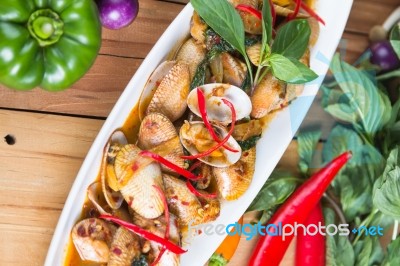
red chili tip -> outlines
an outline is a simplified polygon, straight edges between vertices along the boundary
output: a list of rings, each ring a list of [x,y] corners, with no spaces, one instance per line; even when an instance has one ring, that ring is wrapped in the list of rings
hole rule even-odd
[[[256,17],[261,20],[262,19],[262,15],[260,11],[256,9],[251,6],[243,4],[240,4],[235,7],[235,8],[240,11],[246,12]]]
[[[207,193],[202,193],[195,189],[195,188],[191,183],[189,180],[186,183],[186,184],[191,193],[195,195],[196,196],[205,198],[209,198],[213,199],[217,197],[217,194],[215,193],[205,194]]]

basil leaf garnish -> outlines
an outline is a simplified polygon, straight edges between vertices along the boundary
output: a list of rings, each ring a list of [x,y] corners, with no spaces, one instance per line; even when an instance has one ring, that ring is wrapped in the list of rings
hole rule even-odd
[[[236,11],[232,5],[225,0],[215,0],[211,1],[207,0],[191,0],[191,4],[200,16],[212,29],[224,39],[228,42],[244,56],[246,56],[245,45],[245,39],[244,28],[243,23],[240,16]]]
[[[263,44],[271,44],[272,40],[272,36],[273,22],[271,7],[271,2],[268,0],[263,0],[262,14],[263,38]],[[266,41],[265,39],[266,37]]]
[[[275,53],[283,55],[287,57],[298,59],[304,54],[308,46],[311,30],[308,21],[304,19],[296,19],[298,20],[293,20],[287,23],[278,30],[276,37],[272,46],[272,53]]]
[[[277,78],[288,83],[298,84],[302,84],[313,80],[317,78],[317,74],[310,69],[306,66],[297,60],[292,58],[288,58],[282,55],[278,54],[272,54],[269,60],[271,67],[273,75]]]

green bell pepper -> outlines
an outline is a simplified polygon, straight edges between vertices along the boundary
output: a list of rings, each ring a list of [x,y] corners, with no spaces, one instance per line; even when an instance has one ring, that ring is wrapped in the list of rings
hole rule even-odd
[[[8,87],[21,90],[27,90],[38,86],[50,91],[56,91],[68,88],[85,74],[93,64],[101,45],[101,27],[97,7],[93,0],[0,0],[0,83]]]

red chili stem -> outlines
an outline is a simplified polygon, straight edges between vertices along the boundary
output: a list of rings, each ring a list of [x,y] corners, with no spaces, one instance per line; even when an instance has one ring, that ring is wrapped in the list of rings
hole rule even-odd
[[[200,88],[197,88],[197,94],[199,110],[203,121],[206,127],[214,140],[215,141],[219,143],[221,140],[216,134],[208,118],[206,107],[206,101],[204,93]],[[238,152],[238,150],[232,148],[227,145],[223,145],[224,148],[230,151],[234,152]],[[234,123],[234,121],[231,122]]]
[[[351,152],[345,152],[336,158],[301,185],[277,211],[270,219],[269,224],[275,224],[277,227],[280,222],[284,225],[304,224],[311,212],[318,203],[335,176],[352,156]],[[280,263],[290,243],[294,236],[294,233],[285,237],[285,241],[281,236],[272,236],[271,234],[267,234],[260,237],[252,255],[250,259],[249,266],[267,265],[272,266],[278,266]]]
[[[191,180],[197,180],[201,178],[201,177],[195,175],[189,171],[180,167],[173,163],[167,160],[161,156],[157,154],[153,153],[149,151],[142,151],[138,154],[141,156],[143,156],[151,158],[155,160],[169,168],[181,175]],[[184,158],[184,156],[181,157]]]
[[[276,13],[274,5],[272,1],[273,0],[269,0],[270,7],[272,19],[273,19],[272,22],[272,27],[274,27],[276,20]]]
[[[187,156],[181,156],[181,158],[191,160],[200,158],[205,157],[209,155],[216,150],[223,146],[229,139],[233,132],[234,128],[234,123],[231,123],[231,125],[230,129],[228,133],[222,141],[213,147],[208,150],[204,152],[193,155]],[[230,101],[226,99],[222,99],[223,102],[231,109],[232,117],[232,121],[236,121],[236,113],[235,109],[233,105]]]
[[[288,15],[287,20],[288,21],[292,20],[296,18],[299,12],[302,0],[296,0],[296,4],[295,9],[293,13]]]
[[[313,17],[318,21],[324,25],[325,25],[325,21],[311,8],[307,6],[304,2],[301,2],[301,6],[307,13]]]
[[[235,8],[240,11],[246,12],[256,17],[261,20],[262,19],[262,15],[260,11],[256,9],[251,6],[243,4],[240,4],[235,7]]]
[[[197,190],[196,189],[191,183],[188,179],[186,183],[186,184],[190,192],[196,196],[206,198],[212,198],[212,199],[217,197],[217,194],[215,193],[205,194],[207,193],[202,193]]]
[[[160,244],[166,248],[168,250],[174,253],[175,254],[182,254],[187,252],[177,245],[165,239],[146,230],[134,224],[125,221],[111,215],[100,215],[100,218],[113,222],[124,227],[128,230],[150,241],[154,241]]]
[[[164,207],[165,211],[164,212],[166,223],[165,236],[164,236],[166,240],[168,240],[170,235],[170,218],[168,206],[166,198],[164,193],[161,188],[155,185],[152,186],[156,189],[160,196],[162,200]],[[160,252],[157,257],[153,262],[151,265],[153,266],[157,265],[157,264],[161,259],[166,250],[167,249],[163,246]]]
[[[325,245],[325,237],[321,234],[319,232],[315,235],[310,235],[302,231],[297,233],[296,249],[296,253],[295,266],[325,266],[325,252],[326,254]],[[314,225],[319,226],[319,224],[324,225],[324,221],[322,209],[320,204],[318,203],[311,212],[304,224],[306,228],[310,225]]]

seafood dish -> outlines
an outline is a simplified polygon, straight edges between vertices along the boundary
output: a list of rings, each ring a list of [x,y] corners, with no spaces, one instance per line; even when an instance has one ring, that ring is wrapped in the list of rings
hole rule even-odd
[[[296,7],[297,1],[223,0],[237,15],[243,28],[243,49],[239,48],[214,25],[215,21],[197,5],[203,1],[197,0],[188,5],[171,25],[176,28],[179,23],[187,23],[187,29],[180,38],[169,37],[170,28],[160,40],[167,40],[169,49],[158,60],[152,51],[146,60],[147,69],[140,68],[128,87],[136,91],[128,102],[123,93],[124,111],[113,110],[88,155],[73,187],[60,220],[69,220],[58,225],[45,265],[204,265],[207,259],[206,254],[217,247],[223,236],[209,245],[201,258],[197,257],[191,263],[188,254],[196,254],[199,244],[208,245],[207,236],[191,232],[190,227],[219,222],[228,225],[227,221],[234,222],[245,210],[269,175],[294,133],[286,132],[288,108],[304,95],[306,84],[318,78],[312,63],[320,34],[329,34],[320,29],[321,19],[311,8],[313,1],[305,1],[306,7]],[[281,128],[283,141],[267,147],[270,128]],[[315,88],[300,114],[302,120],[316,92]],[[278,157],[267,163],[266,149]],[[327,57],[332,57],[334,46],[330,46]],[[238,209],[232,216],[227,212]],[[317,74],[325,75],[326,68]],[[292,125],[292,132],[299,125]],[[298,45],[291,44],[290,39]]]

